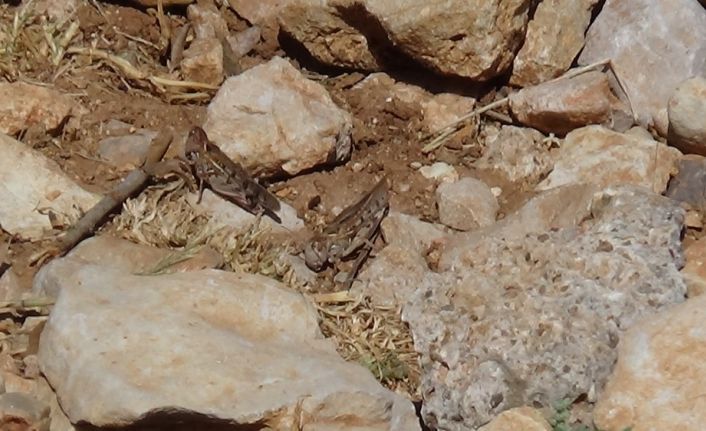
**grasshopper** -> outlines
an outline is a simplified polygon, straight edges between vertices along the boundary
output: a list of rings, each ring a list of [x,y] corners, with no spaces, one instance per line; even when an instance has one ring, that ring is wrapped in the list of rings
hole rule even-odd
[[[309,268],[315,271],[320,271],[328,265],[338,266],[341,261],[356,257],[354,264],[344,283],[346,289],[350,288],[359,269],[372,250],[373,244],[379,233],[380,223],[389,210],[389,187],[386,175],[377,184],[358,201],[345,209],[319,234],[315,235],[305,246],[304,251],[305,262]]]

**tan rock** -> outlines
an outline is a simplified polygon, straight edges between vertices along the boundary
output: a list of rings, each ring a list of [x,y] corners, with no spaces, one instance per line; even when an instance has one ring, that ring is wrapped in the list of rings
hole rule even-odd
[[[207,38],[205,39],[195,39],[184,52],[180,67],[185,79],[202,83],[217,85],[223,81],[224,73],[224,62],[223,47],[220,41],[215,38]]]
[[[242,17],[254,24],[259,24],[275,18],[278,16],[283,8],[290,3],[294,3],[296,0],[260,0],[256,1],[248,0],[228,0],[231,7]]]
[[[0,132],[10,135],[14,135],[22,130],[38,125],[49,131],[53,131],[60,127],[72,111],[72,107],[75,103],[72,99],[53,89],[21,82],[0,83],[0,95],[2,95],[2,103],[0,107]]]
[[[681,271],[688,288],[687,295],[691,298],[701,295],[706,291],[706,236],[693,243],[686,248],[684,252],[686,263],[684,267]]]
[[[528,19],[529,0],[453,0],[442,2],[431,2],[424,0],[360,0],[355,2],[365,8],[385,30],[388,38],[397,49],[436,72],[466,77],[480,81],[488,80],[509,70],[516,52],[521,46]],[[348,0],[338,1],[342,3],[352,3]]]
[[[472,98],[449,93],[442,93],[433,96],[422,104],[423,114],[423,124],[429,132],[435,132],[444,127],[457,120],[464,115],[472,111],[476,101]]]
[[[694,153],[706,156],[706,77],[694,77],[683,82],[679,85],[670,99],[668,104],[669,126],[669,143],[686,153]]]
[[[488,186],[478,179],[467,177],[453,183],[443,183],[438,186],[436,192],[436,200],[438,207],[440,222],[447,226],[463,231],[467,231],[491,225],[495,222],[499,206],[496,198]]]
[[[513,114],[522,124],[548,133],[565,134],[577,128],[592,124],[599,124],[623,132],[632,125],[632,118],[628,107],[615,96],[611,89],[607,75],[594,70],[572,78],[554,81],[523,89],[510,95],[510,106]]]
[[[594,410],[594,420],[598,428],[607,431],[621,431],[628,427],[635,431],[677,430],[686,431],[701,431],[706,420],[706,401],[703,397],[703,389],[706,384],[706,363],[702,360],[706,354],[704,330],[706,326],[706,296],[701,295],[656,315],[637,322],[621,337],[617,364]]]
[[[230,34],[225,20],[218,9],[212,4],[201,2],[202,3],[192,4],[187,7],[187,16],[191,24],[195,34],[195,39],[205,39],[214,38],[222,40]]]
[[[497,416],[493,421],[479,429],[480,431],[552,431],[552,427],[543,416],[539,410],[529,407],[518,407],[506,411]]]
[[[234,55],[238,58],[248,54],[257,44],[260,40],[262,31],[259,26],[254,26],[230,36],[226,39]]]
[[[0,146],[3,152],[0,158],[0,224],[3,230],[27,239],[37,239],[52,228],[49,211],[60,220],[69,223],[80,216],[79,211],[86,211],[99,201],[100,196],[84,190],[65,174],[55,162],[47,158],[43,154],[8,136],[0,134]]]
[[[266,277],[213,270],[147,276],[135,275],[135,268],[115,267],[106,256],[84,253],[85,259],[70,256],[50,262],[35,276],[35,294],[55,292],[57,299],[40,341],[39,358],[42,371],[57,394],[61,406],[72,423],[82,422],[96,426],[126,426],[143,419],[160,419],[160,411],[190,412],[197,420],[193,427],[206,426],[198,417],[235,427],[266,423],[272,429],[350,429],[351,423],[364,424],[369,430],[412,431],[420,428],[411,402],[383,388],[363,366],[342,361],[332,344],[321,335],[315,310],[301,295]],[[90,398],[85,396],[86,387],[92,387]],[[74,253],[80,255],[82,243]]]
[[[282,30],[303,45],[315,59],[325,64],[370,71],[381,70],[382,66],[375,52],[376,46],[371,46],[372,42],[357,29],[348,23],[344,14],[330,4],[329,0],[302,0],[294,2],[287,2],[288,6],[284,8],[279,16],[279,22]],[[243,0],[243,3],[259,3]]]
[[[208,107],[207,117],[203,127],[211,140],[219,146],[222,151],[235,160],[240,161],[251,174],[258,176],[284,172],[290,175],[321,165],[346,160],[350,157],[352,119],[350,114],[337,107],[326,90],[319,84],[307,79],[286,60],[276,56],[267,63],[252,68],[237,76],[229,78],[225,81]]]
[[[632,184],[650,189],[657,193],[662,193],[666,187],[671,175],[677,172],[676,165],[681,155],[678,150],[653,140],[618,133],[599,126],[588,126],[569,133],[560,149],[555,156],[554,170],[537,186],[537,190],[545,190],[566,184],[586,182],[596,184],[602,187],[621,184]]]
[[[514,59],[512,76],[509,83],[523,87],[536,85],[559,76],[568,70],[576,56],[584,45],[584,34],[590,22],[591,14],[597,0],[546,0],[538,4],[533,19],[529,22],[524,44]]]
[[[607,0],[587,33],[585,47],[578,60],[580,66],[610,58],[617,74],[625,85],[641,126],[653,124],[662,136],[666,136],[668,127],[667,108],[668,101],[678,84],[693,76],[704,76],[704,65],[706,61],[706,52],[703,48],[703,42],[706,38],[706,10],[694,0],[638,0],[627,2],[620,0]]]
[[[164,6],[179,5],[187,5],[195,1],[193,0],[163,0],[162,3]],[[152,7],[156,7],[159,0],[131,0],[143,6]]]

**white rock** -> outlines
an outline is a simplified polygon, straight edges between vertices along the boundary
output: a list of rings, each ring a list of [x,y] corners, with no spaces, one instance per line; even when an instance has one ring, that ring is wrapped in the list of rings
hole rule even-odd
[[[231,49],[236,57],[241,57],[249,53],[257,44],[260,40],[261,36],[261,30],[259,26],[254,26],[226,38],[229,44]]]
[[[201,202],[197,206],[196,202],[199,196],[195,193],[189,194],[187,198],[190,204],[198,211],[208,215],[210,223],[214,229],[222,226],[226,226],[234,228],[238,230],[248,229],[256,219],[256,216],[250,213],[238,206],[217,195],[210,190],[204,190]],[[280,200],[281,209],[277,214],[283,222],[280,224],[265,215],[262,216],[261,223],[273,231],[282,233],[300,230],[305,227],[304,222],[298,217],[295,209]]]
[[[537,130],[512,126],[502,126],[498,134],[487,139],[485,153],[473,164],[478,168],[492,170],[501,175],[508,181],[514,183],[535,184],[549,173],[553,165],[549,150],[549,146],[544,143],[544,136]]]
[[[42,269],[35,279],[34,293],[58,292],[58,297],[40,342],[39,358],[42,371],[57,393],[60,404],[70,420],[98,426],[124,426],[146,418],[164,419],[163,413],[193,414],[196,419],[195,428],[199,428],[199,418],[244,427],[265,423],[273,429],[350,429],[350,423],[364,423],[369,430],[420,430],[412,403],[383,388],[363,366],[343,361],[319,331],[316,313],[301,295],[266,277],[211,270],[155,276],[132,275],[130,271],[69,256],[51,262]],[[91,397],[85,396],[90,386]]]
[[[60,127],[70,114],[75,103],[72,99],[55,90],[45,87],[20,82],[8,83],[0,82],[0,95],[2,102],[0,106],[0,132],[10,135],[14,135],[20,131],[35,125],[39,125],[48,131],[53,131]]]
[[[645,430],[667,430],[700,431],[706,421],[706,404],[702,399],[704,386],[706,382],[706,364],[703,360],[706,335],[706,296],[702,295],[661,313],[638,322],[621,337],[618,360],[612,375],[594,410],[594,421],[601,430],[612,431],[621,431],[629,427],[636,431]]]
[[[669,126],[669,143],[686,152],[706,155],[706,77],[694,77],[683,82],[677,87],[668,104]]]
[[[445,225],[461,231],[466,231],[491,225],[495,222],[499,206],[495,196],[489,187],[483,182],[474,178],[467,177],[453,183],[441,183],[436,190],[436,199],[438,207],[440,221]]]
[[[99,195],[88,192],[80,187],[65,174],[56,163],[46,158],[43,154],[8,136],[0,134],[0,145],[2,152],[0,159],[0,226],[6,231],[26,239],[39,239],[44,233],[52,228],[47,211],[53,211],[57,216],[72,219],[79,217],[79,211],[86,211],[101,199]]]
[[[221,40],[227,37],[229,33],[226,21],[214,4],[209,4],[205,2],[199,2],[196,4],[192,4],[187,7],[187,16],[195,34],[195,39],[204,39],[215,38]]]
[[[334,161],[340,162],[349,158],[351,150],[351,134],[352,120],[350,115],[336,106],[322,86],[307,79],[285,59],[275,57],[267,63],[252,68],[237,76],[228,78],[223,84],[209,106],[204,128],[211,140],[215,143],[230,157],[243,163],[246,169],[255,175],[283,172],[294,176],[303,170]]]
[[[454,167],[443,162],[436,162],[431,165],[423,166],[419,168],[419,172],[426,178],[444,182],[454,182],[458,180],[459,176],[457,172]]]
[[[183,53],[183,58],[180,63],[180,67],[185,79],[206,84],[217,85],[223,81],[224,73],[224,60],[223,47],[219,39],[215,38],[206,38],[204,39],[195,39]]]
[[[694,0],[636,0],[628,2],[621,0],[607,0],[587,33],[586,44],[578,60],[581,66],[609,58],[625,86],[641,125],[654,124],[662,136],[667,136],[667,108],[668,100],[679,83],[693,76],[705,76],[706,52],[703,42],[706,38],[706,10]]]
[[[682,154],[677,149],[667,146],[657,141],[632,135],[621,134],[599,126],[588,126],[576,130],[567,135],[560,149],[555,155],[554,170],[538,185],[537,190],[544,190],[571,183],[588,182],[603,186],[623,184],[632,184],[650,189],[657,193],[663,193],[671,175],[677,172],[676,164]]]

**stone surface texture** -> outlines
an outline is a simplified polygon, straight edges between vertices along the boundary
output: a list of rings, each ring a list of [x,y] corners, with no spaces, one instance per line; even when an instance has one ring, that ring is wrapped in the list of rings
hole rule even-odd
[[[693,209],[701,211],[706,211],[706,158],[696,155],[686,155],[679,160],[677,164],[677,173],[670,179],[665,195],[687,205]]]
[[[680,235],[683,224],[683,211],[670,200],[641,189],[626,186],[590,193],[590,186],[567,186],[563,197],[555,190],[549,191],[563,216],[558,220],[542,220],[547,225],[566,225],[557,229],[538,230],[539,226],[517,224],[528,214],[519,214],[480,232],[458,234],[458,238],[447,241],[438,264],[438,273],[427,272],[415,281],[418,287],[403,310],[403,319],[410,324],[423,369],[422,392],[424,397],[423,416],[431,428],[460,431],[483,425],[504,410],[524,405],[550,406],[558,400],[591,393],[601,389],[612,369],[621,332],[638,320],[684,300],[686,287],[678,270],[683,264]]]
[[[225,20],[214,4],[209,4],[206,2],[198,3],[187,6],[187,17],[195,33],[195,39],[205,39],[214,38],[222,40],[230,34]]]
[[[352,120],[350,114],[337,107],[327,92],[322,86],[307,79],[285,59],[276,57],[267,63],[252,68],[237,76],[227,79],[209,105],[204,128],[211,140],[228,156],[240,162],[253,175],[283,173],[291,175],[324,164],[343,161],[350,157],[351,147],[350,135]]]
[[[483,182],[475,178],[467,177],[453,183],[442,183],[437,187],[436,194],[440,222],[445,225],[458,230],[466,231],[491,225],[495,222],[499,207],[497,200],[488,186]]]
[[[39,358],[41,370],[57,393],[59,402],[70,420],[100,426],[124,426],[143,420],[168,421],[173,413],[197,426],[207,420],[236,427],[268,426],[273,429],[349,430],[353,426],[368,430],[420,430],[412,403],[381,387],[364,367],[343,361],[319,331],[316,313],[301,295],[266,277],[210,270],[141,277],[127,268],[113,266],[107,258],[80,252],[82,244],[67,257],[52,261],[35,278],[34,293],[55,293],[57,300],[39,344]],[[129,264],[129,254],[121,264]],[[91,397],[84,396],[90,386]]]
[[[39,239],[46,232],[52,229],[49,211],[65,223],[76,219],[80,216],[79,210],[86,211],[99,201],[100,196],[84,190],[63,172],[57,163],[47,158],[40,152],[8,136],[0,134],[0,146],[3,152],[0,162],[0,226],[6,231],[26,239]]]
[[[131,169],[142,164],[146,157],[152,141],[156,137],[158,133],[154,131],[146,129],[134,129],[130,124],[115,120],[110,120],[106,126],[106,131],[109,136],[98,142],[98,154],[101,159],[106,161],[119,168]]]
[[[214,37],[209,38],[195,39],[183,53],[183,58],[180,63],[180,67],[185,79],[188,80],[213,85],[218,85],[223,81],[224,75],[224,56],[223,47],[220,40]]]
[[[685,152],[706,155],[706,77],[694,77],[683,82],[678,86],[669,101],[668,107],[669,127],[668,136],[670,145],[673,145]]]
[[[529,23],[524,43],[514,60],[510,83],[523,87],[539,84],[559,76],[568,70],[577,55],[584,45],[584,36],[590,22],[592,11],[598,0],[546,0],[539,3],[532,19]]]
[[[621,132],[632,126],[632,116],[628,107],[612,92],[607,74],[596,71],[581,74],[576,77],[549,82],[523,89],[510,95],[510,105],[513,115],[524,125],[538,129],[546,133],[554,133],[563,135],[577,128],[593,124],[599,124]]]
[[[702,360],[706,352],[706,296],[702,295],[656,315],[637,322],[621,337],[618,359],[615,369],[594,411],[594,420],[597,426],[606,431],[621,431],[628,427],[634,431],[680,430],[685,431],[701,431],[706,420],[706,400],[703,396],[703,389],[706,384],[706,363]]]
[[[518,407],[506,411],[497,416],[491,423],[480,428],[479,431],[552,431],[552,427],[542,415],[540,411],[529,407]]]
[[[600,126],[588,126],[569,133],[558,152],[554,156],[554,168],[547,178],[538,185],[537,190],[544,190],[571,183],[589,182],[604,186],[623,184],[630,184],[644,187],[660,194],[665,190],[671,175],[677,172],[677,163],[681,155],[678,150],[654,140],[615,132]]]
[[[53,89],[21,82],[8,83],[0,81],[0,95],[2,95],[2,103],[0,107],[0,132],[9,135],[14,135],[21,131],[33,126],[43,127],[47,131],[56,131],[71,113],[75,102],[69,97]]]
[[[607,0],[598,16],[588,30],[585,47],[578,60],[581,66],[610,58],[617,74],[625,85],[634,109],[641,125],[646,126],[653,124],[662,136],[666,136],[668,127],[667,104],[675,89],[683,81],[692,76],[706,76],[706,46],[703,42],[706,38],[706,10],[694,0],[636,0],[628,2],[621,0]]]
[[[551,171],[553,165],[553,161],[550,155],[550,146],[545,144],[543,135],[536,130],[529,128],[524,128],[513,126],[502,126],[499,133],[486,141],[486,149],[482,156],[474,164],[477,168],[491,170],[501,175],[510,183],[535,185]]]
[[[251,23],[256,24],[264,23],[277,17],[281,12],[284,7],[291,3],[295,3],[295,0],[260,0],[256,1],[248,0],[227,0],[230,5],[239,15],[247,20]]]
[[[686,248],[684,252],[686,263],[681,271],[688,289],[688,297],[691,298],[701,295],[706,292],[706,238],[702,238],[692,243]]]

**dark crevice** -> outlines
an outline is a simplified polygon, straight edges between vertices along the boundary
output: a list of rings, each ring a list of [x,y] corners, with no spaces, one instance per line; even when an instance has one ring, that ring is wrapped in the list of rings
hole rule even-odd
[[[194,412],[168,410],[151,412],[131,425],[118,427],[99,427],[89,424],[77,424],[76,431],[185,431],[203,430],[216,431],[257,431],[269,429],[264,423],[241,424],[237,424],[210,416]]]

